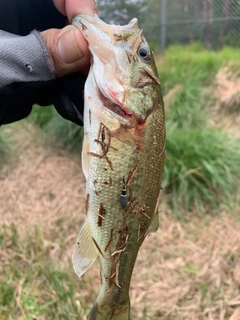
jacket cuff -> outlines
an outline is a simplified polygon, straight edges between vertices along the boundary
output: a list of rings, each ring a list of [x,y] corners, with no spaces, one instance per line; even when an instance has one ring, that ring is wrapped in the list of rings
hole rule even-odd
[[[55,78],[54,72],[49,63],[48,55],[45,44],[39,32],[35,31],[26,36],[19,36],[0,30],[1,47],[0,54],[0,68],[1,72],[0,77],[0,87],[2,87],[17,82],[23,82],[46,81],[51,80]]]

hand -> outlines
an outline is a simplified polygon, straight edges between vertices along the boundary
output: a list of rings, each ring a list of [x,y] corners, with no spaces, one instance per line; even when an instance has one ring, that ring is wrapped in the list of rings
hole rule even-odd
[[[70,21],[75,15],[79,14],[83,14],[92,15],[97,14],[97,10],[95,0],[53,0],[53,2],[58,11],[67,16]]]
[[[80,30],[75,26],[69,25],[60,30],[58,29],[51,29],[41,32],[41,35],[46,45],[49,56],[50,64],[54,70],[56,76],[58,77],[78,71],[86,75],[88,71],[90,62],[90,53],[88,49],[88,45]],[[53,0],[53,2],[58,11],[67,16],[70,21],[74,15],[82,13],[92,15],[97,13],[96,5],[94,0]]]

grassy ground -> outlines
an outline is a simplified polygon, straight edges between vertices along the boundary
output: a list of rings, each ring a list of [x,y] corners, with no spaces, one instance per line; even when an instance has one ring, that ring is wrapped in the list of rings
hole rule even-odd
[[[226,100],[221,100],[224,90],[219,84],[216,74],[222,65],[237,65],[237,52],[228,48],[218,53],[209,53],[196,44],[187,48],[173,47],[157,60],[167,107],[166,113],[168,134],[167,149],[171,161],[165,165],[164,192],[160,209],[160,229],[147,237],[141,249],[135,268],[130,291],[133,319],[144,320],[206,319],[223,320],[238,320],[240,312],[240,243],[239,196],[238,192],[239,134],[236,106],[226,113]],[[77,319],[86,320],[99,288],[99,266],[97,262],[80,280],[72,271],[71,259],[72,248],[84,217],[84,205],[85,183],[81,171],[79,154],[65,152],[64,144],[56,145],[52,140],[63,141],[63,137],[59,131],[51,131],[56,127],[64,126],[73,147],[81,141],[81,131],[64,122],[59,123],[51,109],[44,109],[45,114],[40,114],[36,111],[31,115],[33,124],[25,121],[4,127],[1,134],[11,147],[11,158],[6,162],[0,172],[1,187],[0,198],[0,320],[53,320]],[[232,88],[238,81],[230,67],[228,78]],[[215,92],[221,88],[216,98]]]
[[[166,51],[164,59],[160,56],[156,59],[166,106],[167,143],[166,148],[170,162],[165,165],[163,184],[165,188],[165,199],[177,217],[182,218],[182,211],[197,210],[200,215],[214,210],[221,204],[229,205],[235,201],[233,195],[238,183],[238,172],[240,153],[239,145],[240,139],[229,135],[227,132],[223,132],[221,124],[213,127],[212,123],[214,118],[213,109],[216,100],[214,84],[214,80],[219,69],[229,66],[231,75],[237,75],[240,66],[238,49],[225,48],[218,52],[210,52],[204,49],[198,42],[187,47],[173,46]],[[53,108],[40,108],[35,106],[30,118],[33,123],[40,125],[47,133],[50,139],[56,137],[55,142],[61,147],[79,152],[81,147],[82,129],[62,119]],[[240,100],[234,97],[233,101],[238,101],[235,112],[239,111]],[[235,81],[231,81],[232,86]]]
[[[164,178],[163,184],[165,188],[168,202],[177,216],[182,217],[181,209],[188,210],[196,209],[200,213],[206,213],[215,209],[221,203],[229,204],[235,202],[233,195],[238,185],[238,160],[240,155],[239,138],[224,131],[221,122],[213,126],[213,121],[218,115],[213,113],[213,106],[216,106],[215,79],[218,70],[225,66],[231,66],[232,74],[236,74],[239,69],[239,61],[237,51],[230,48],[225,48],[218,52],[208,52],[197,43],[187,47],[175,46],[169,48],[165,54],[164,59],[157,59],[158,68],[164,94],[166,98],[166,111],[167,143],[166,148],[170,162],[165,165]],[[217,99],[221,96],[222,92],[219,92]],[[236,81],[232,80],[232,86]]]

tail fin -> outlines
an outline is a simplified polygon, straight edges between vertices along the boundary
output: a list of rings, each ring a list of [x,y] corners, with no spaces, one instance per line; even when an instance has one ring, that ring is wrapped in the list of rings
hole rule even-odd
[[[108,306],[107,310],[105,305],[104,308],[101,309],[98,305],[99,304],[95,303],[91,311],[90,315],[89,320],[131,320],[130,313],[130,299],[128,303],[128,304],[118,307],[115,310],[113,306],[111,311],[111,308],[108,304]]]

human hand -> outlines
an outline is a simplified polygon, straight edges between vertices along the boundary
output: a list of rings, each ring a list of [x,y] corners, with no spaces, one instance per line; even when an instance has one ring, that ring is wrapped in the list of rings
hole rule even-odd
[[[88,45],[80,30],[75,26],[69,25],[61,29],[51,29],[41,32],[41,35],[45,43],[49,57],[49,62],[54,71],[55,75],[58,77],[79,71],[85,75],[87,74],[90,62],[90,53],[88,49]],[[82,13],[90,15],[96,14],[97,12],[95,0],[53,0],[53,2],[58,11],[67,16],[69,21],[76,15]]]

